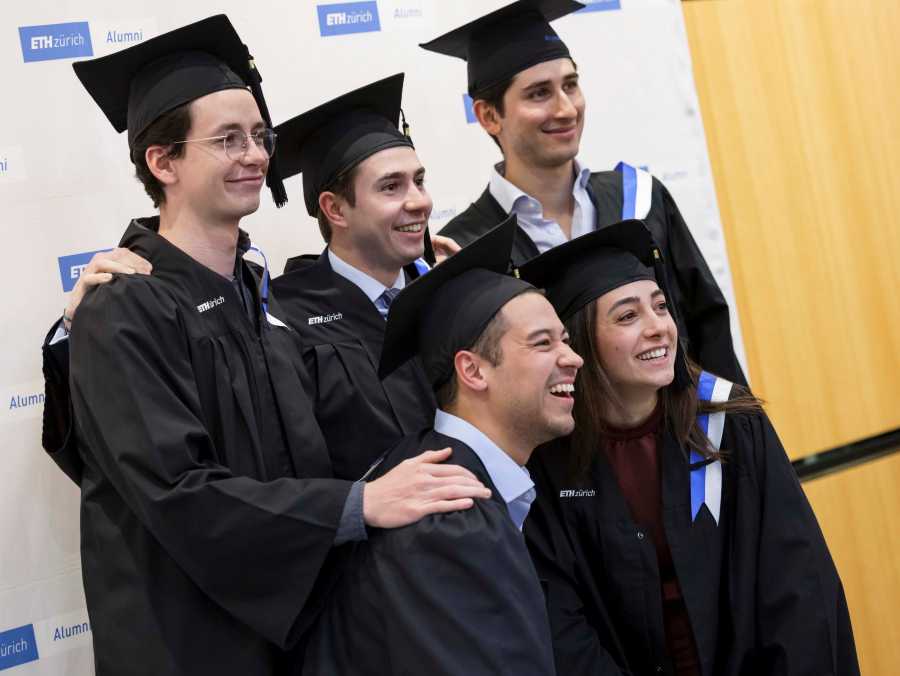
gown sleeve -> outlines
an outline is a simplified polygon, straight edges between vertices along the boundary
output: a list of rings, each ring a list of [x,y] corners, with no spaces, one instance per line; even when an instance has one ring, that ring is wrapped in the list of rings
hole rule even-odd
[[[91,472],[91,481],[108,482],[138,521],[203,592],[233,616],[282,648],[297,640],[295,625],[330,550],[351,483],[337,480],[281,478],[266,482],[235,474],[215,460],[217,454],[204,423],[184,325],[179,306],[150,280],[117,279],[89,293],[82,303],[70,337],[72,402],[87,476]]]
[[[42,346],[42,362],[45,390],[45,397],[42,424],[42,446],[49,456],[72,481],[79,485],[81,479],[82,463],[78,454],[77,443],[73,422],[71,394],[69,384],[69,339],[64,339],[51,344],[61,321],[57,321],[51,328]]]
[[[666,221],[671,259],[666,269],[674,270],[675,280],[682,297],[679,307],[688,334],[689,354],[705,369],[735,383],[746,385],[747,381],[735,354],[731,332],[728,304],[670,193],[661,182],[654,179],[655,188],[660,192]]]
[[[629,676],[631,672],[618,664],[610,651],[622,654],[612,628],[611,621],[601,608],[597,612],[604,616],[589,619],[587,607],[584,601],[585,591],[577,579],[575,554],[566,533],[562,515],[553,500],[553,494],[542,468],[533,464],[529,468],[538,488],[538,496],[529,513],[525,526],[526,540],[546,597],[546,603],[553,639],[553,647],[557,673],[575,676]]]
[[[765,414],[750,418],[748,427],[754,465],[739,481],[738,518],[735,535],[738,551],[746,547],[735,561],[736,566],[746,565],[755,556],[756,576],[751,582],[736,575],[732,582],[733,590],[753,584],[754,607],[735,608],[739,636],[756,633],[756,646],[742,659],[753,660],[751,673],[763,673],[775,676],[851,676],[860,674],[849,614],[842,584],[814,514],[773,426]],[[752,665],[745,663],[733,673],[743,673]],[[755,626],[742,630],[741,623],[755,622]],[[745,518],[751,518],[757,523],[744,523]],[[745,591],[742,597],[746,600],[751,592]],[[742,598],[739,590],[732,598]]]

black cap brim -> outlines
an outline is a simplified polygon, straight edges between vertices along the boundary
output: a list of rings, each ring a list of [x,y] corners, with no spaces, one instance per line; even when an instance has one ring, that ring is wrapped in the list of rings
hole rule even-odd
[[[261,78],[249,52],[226,15],[220,14],[192,23],[112,54],[72,64],[76,75],[118,133],[128,130],[129,148],[136,138],[161,116],[193,100],[225,89],[248,88],[254,97],[266,124],[271,127],[272,122],[261,88]],[[274,155],[269,166],[267,181],[277,205],[281,206],[286,200],[277,162]]]
[[[339,176],[375,153],[390,147],[404,146],[413,147],[412,141],[398,130],[403,89],[404,73],[399,73],[347,93],[287,121],[277,126],[281,171],[284,178],[303,173],[304,199],[309,215],[316,216],[319,194]]]
[[[250,79],[248,51],[225,14],[210,17],[158,36],[118,52],[94,59],[74,63],[73,67],[77,76],[117,131],[121,133],[128,128],[129,108],[133,83],[144,68],[161,58],[182,52],[205,52],[223,62],[248,85]],[[207,85],[201,81],[193,91],[186,94],[179,92],[151,103],[155,111],[149,123],[164,113],[205,94]],[[132,130],[136,136],[141,130]]]
[[[568,49],[549,25],[550,22],[586,7],[583,3],[572,0],[519,0],[420,45],[423,49],[462,59],[468,62],[468,86],[470,96],[509,79],[519,72],[544,61],[569,56]]]
[[[510,266],[511,253],[517,226],[514,214],[484,235],[407,286],[392,303],[388,319],[378,375],[384,378],[415,355],[420,353],[429,380],[433,386],[439,385],[452,370],[452,358],[456,350],[470,347],[493,316],[511,297],[534,287],[507,274]]]

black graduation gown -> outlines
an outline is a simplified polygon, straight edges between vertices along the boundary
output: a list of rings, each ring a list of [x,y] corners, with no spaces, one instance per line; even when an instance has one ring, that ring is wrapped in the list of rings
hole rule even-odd
[[[430,430],[403,440],[376,470],[380,474],[427,449],[451,446],[454,452],[449,461],[467,468],[492,490],[492,498],[477,501],[469,510],[427,516],[415,524],[397,529],[372,531],[367,542],[356,543],[345,574],[308,639],[303,676],[419,676],[426,673],[430,676],[551,676],[554,672],[550,634],[542,591],[522,535],[510,519],[506,506],[474,451],[462,442]]]
[[[80,485],[82,470],[82,463],[78,453],[77,440],[74,433],[71,394],[69,387],[69,340],[63,340],[51,346],[50,342],[56,333],[59,321],[49,331],[42,346],[42,366],[45,389],[45,399],[42,420],[42,446],[51,458],[75,484]]]
[[[314,583],[329,556],[351,483],[328,478],[331,472],[327,451],[301,382],[304,375],[294,332],[257,311],[255,321],[250,320],[232,283],[193,260],[150,229],[133,222],[120,243],[152,262],[154,275],[120,276],[86,295],[71,333],[71,392],[81,461],[81,530],[83,579],[92,629],[98,676],[128,675],[276,674],[282,649],[293,646],[310,623],[325,591]],[[243,280],[256,291],[256,278],[242,261]],[[279,317],[277,302],[270,298],[269,315]]]
[[[303,357],[309,376],[309,395],[314,407],[316,418],[329,447],[335,477],[358,480],[379,456],[405,436],[432,427],[436,405],[433,392],[426,379],[418,358],[408,362],[383,381],[377,376],[386,323],[374,305],[358,286],[333,271],[326,251],[314,261],[291,259],[284,274],[273,281],[273,289],[284,311],[286,322],[296,330],[303,345]]]
[[[728,305],[671,195],[661,182],[653,177],[651,208],[644,221],[663,253],[671,297],[679,311],[679,332],[692,358],[705,369],[736,383],[746,384],[746,379],[735,354],[731,334]],[[487,188],[479,198],[464,211],[452,219],[439,233],[466,246],[508,216]],[[597,213],[597,229],[621,221],[624,197],[621,173],[616,171],[591,173],[587,188]],[[514,243],[512,257],[515,265],[520,265],[539,254],[538,248],[520,226]]]
[[[841,676],[859,674],[849,616],[842,586],[816,519],[769,419],[763,413],[750,415],[727,414],[721,447],[730,454],[724,464],[720,521],[718,526],[705,505],[692,524],[690,513],[690,483],[687,459],[670,432],[663,435],[661,460],[664,527],[693,631],[703,676]],[[608,673],[597,666],[614,660],[625,674],[674,673],[666,655],[659,573],[654,543],[634,522],[606,458],[599,453],[588,477],[577,483],[569,478],[564,440],[537,450],[529,466],[539,494],[524,528],[539,575],[546,581],[558,672],[575,675]]]

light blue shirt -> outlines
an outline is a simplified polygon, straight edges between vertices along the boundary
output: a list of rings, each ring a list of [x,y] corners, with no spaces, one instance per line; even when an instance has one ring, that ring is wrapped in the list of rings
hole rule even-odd
[[[328,253],[329,261],[333,271],[359,287],[368,298],[374,303],[379,296],[386,290],[386,287],[380,282],[341,259],[329,248]],[[405,287],[405,276],[402,269],[391,288],[402,289]]]
[[[568,241],[558,222],[543,218],[543,207],[539,201],[521,190],[504,177],[504,162],[496,164],[489,180],[489,191],[506,213],[516,215],[520,227],[527,233],[541,253]],[[590,169],[581,165],[576,158],[574,166],[576,174],[572,192],[575,202],[572,218],[571,234],[573,239],[593,231],[596,225],[596,209],[587,190]]]
[[[438,409],[435,416],[434,431],[462,441],[474,451],[485,467],[495,487],[506,504],[511,518],[520,531],[536,495],[534,484],[526,468],[519,465],[507,454],[478,429],[463,419]]]

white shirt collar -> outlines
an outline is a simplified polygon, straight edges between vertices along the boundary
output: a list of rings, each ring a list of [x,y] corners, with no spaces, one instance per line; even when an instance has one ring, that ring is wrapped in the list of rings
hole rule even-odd
[[[543,208],[539,201],[513,184],[503,176],[505,166],[505,162],[498,162],[494,167],[489,179],[489,191],[507,214],[515,213],[516,209],[534,203],[542,213]],[[574,162],[576,180],[573,184],[573,194],[577,192],[579,188],[585,189],[591,173],[590,168],[583,166],[577,157]]]
[[[382,283],[339,258],[329,247],[327,251],[332,270],[360,288],[373,304],[377,298],[384,292],[386,288]],[[403,289],[405,286],[405,277],[402,268],[397,279],[394,283],[392,288]]]
[[[435,413],[434,430],[442,434],[460,440],[472,449],[478,456],[507,506],[521,497],[535,486],[525,468],[517,464],[512,458],[472,424],[458,417],[439,409]]]

